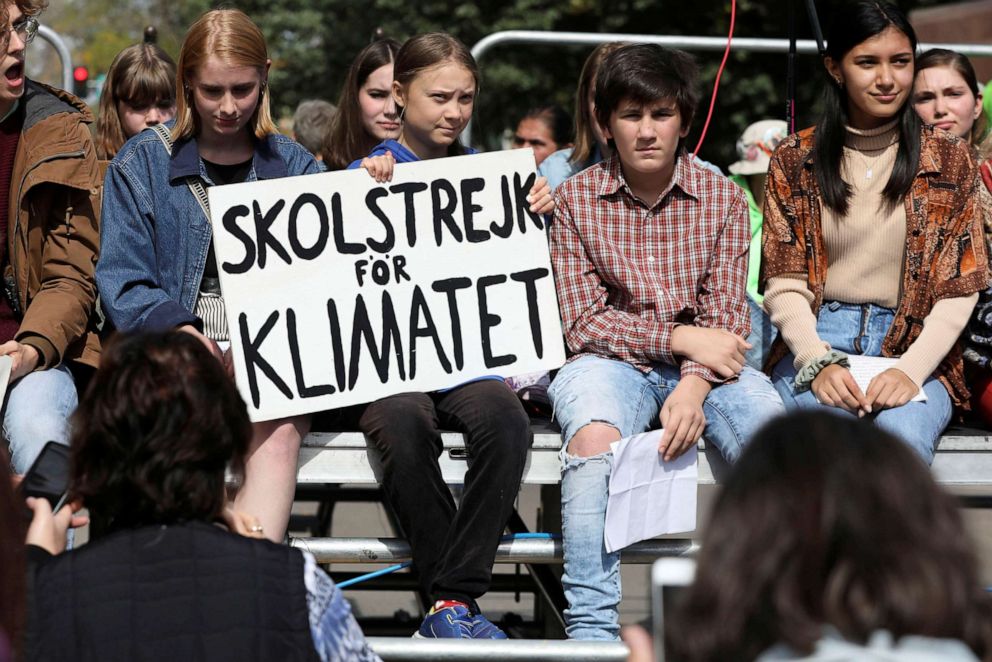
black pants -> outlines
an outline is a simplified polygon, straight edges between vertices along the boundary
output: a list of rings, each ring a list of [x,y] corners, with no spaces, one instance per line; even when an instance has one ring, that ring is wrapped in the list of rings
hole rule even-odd
[[[382,454],[383,490],[412,546],[413,564],[419,575],[422,588],[432,601],[450,599],[465,602],[477,611],[475,600],[489,589],[497,545],[513,507],[533,436],[525,411],[514,393],[501,381],[483,379],[442,393],[406,393],[388,397],[365,406],[358,425]],[[457,509],[437,461],[443,450],[439,428],[464,432],[469,456],[463,496]]]

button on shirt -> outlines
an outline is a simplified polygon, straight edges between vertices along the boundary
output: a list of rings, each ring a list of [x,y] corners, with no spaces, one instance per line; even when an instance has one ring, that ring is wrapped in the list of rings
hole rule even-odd
[[[555,193],[556,207],[550,233],[551,251],[566,343],[574,358],[585,353],[625,361],[646,372],[659,362],[680,366],[682,376],[693,374],[714,383],[726,381],[707,367],[672,354],[671,333],[678,324],[724,329],[746,338],[751,328],[745,295],[750,235],[747,203],[743,191],[727,179],[692,164],[683,154],[677,159],[672,181],[651,207],[635,197],[624,180],[618,157],[613,157],[567,180]]]

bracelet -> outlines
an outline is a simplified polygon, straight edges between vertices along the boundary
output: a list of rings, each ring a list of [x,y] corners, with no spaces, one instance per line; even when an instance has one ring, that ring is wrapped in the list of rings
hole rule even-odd
[[[850,368],[849,356],[843,352],[833,349],[808,363],[797,373],[794,379],[794,385],[797,393],[805,392],[810,389],[812,383],[818,374],[826,367],[830,365],[839,365]]]

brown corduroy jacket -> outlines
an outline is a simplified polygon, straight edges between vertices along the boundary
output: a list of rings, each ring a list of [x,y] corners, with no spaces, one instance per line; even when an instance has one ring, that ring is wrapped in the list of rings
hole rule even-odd
[[[38,369],[49,368],[68,361],[78,361],[96,367],[100,356],[95,314],[97,291],[94,276],[99,244],[99,218],[102,195],[101,171],[88,125],[94,118],[84,103],[66,92],[28,80],[23,99],[25,118],[13,166],[8,217],[8,261],[3,274],[3,284],[21,321],[16,339],[39,350],[42,356]]]

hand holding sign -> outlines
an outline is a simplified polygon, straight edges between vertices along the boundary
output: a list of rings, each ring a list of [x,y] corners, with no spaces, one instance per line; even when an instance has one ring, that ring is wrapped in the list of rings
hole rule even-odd
[[[532,211],[527,196],[534,187],[533,158],[522,150],[396,165],[391,183],[383,186],[359,170],[209,188],[215,246],[232,339],[235,373],[253,420],[264,420],[366,402],[397,392],[444,388],[497,371],[505,375],[555,368],[565,362],[559,316],[543,219]]]

